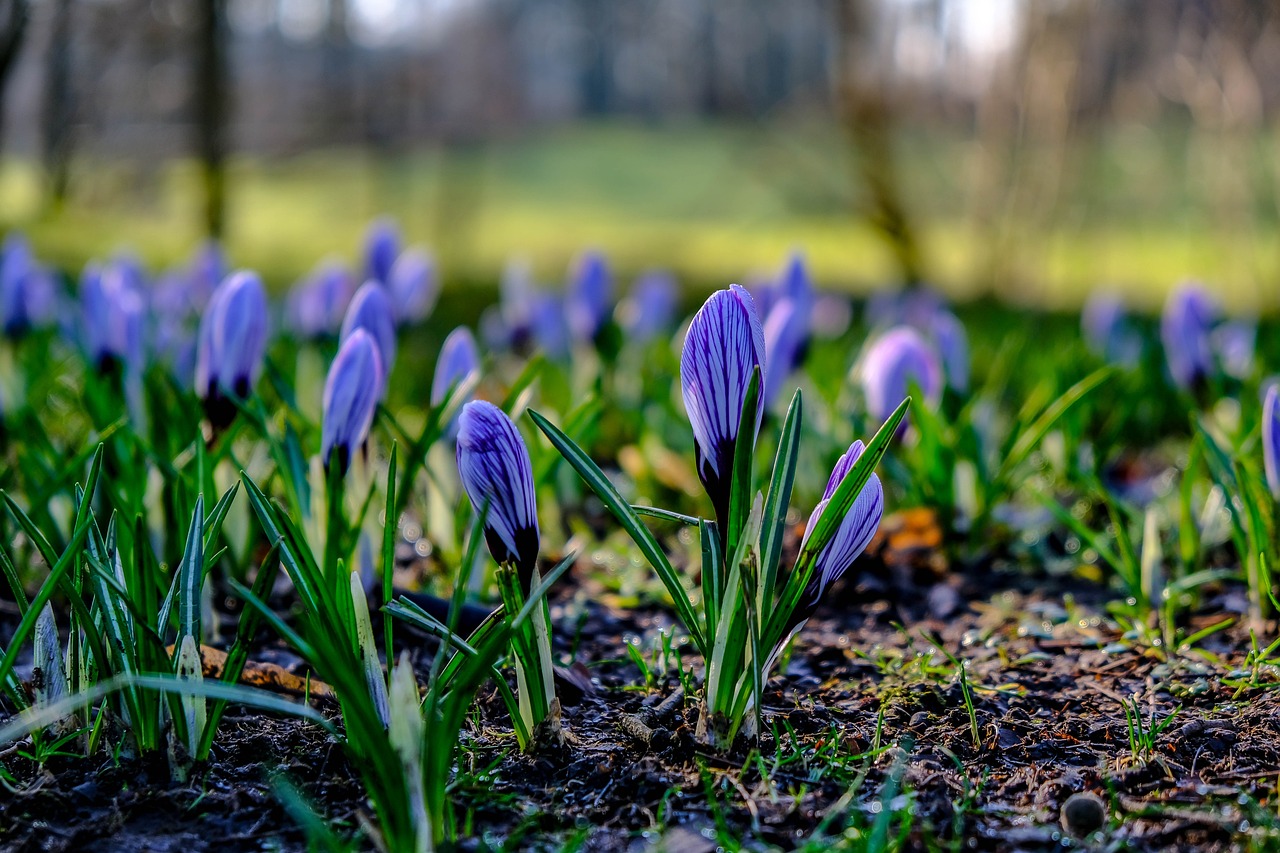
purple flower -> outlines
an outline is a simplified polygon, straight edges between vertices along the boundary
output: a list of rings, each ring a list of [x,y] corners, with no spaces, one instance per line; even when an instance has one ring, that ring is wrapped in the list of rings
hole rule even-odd
[[[830,585],[843,575],[867,546],[877,530],[884,512],[884,492],[878,476],[873,473],[850,507],[833,537],[818,555],[813,576],[806,588],[806,593],[798,610],[804,612],[803,618],[807,618]],[[836,490],[864,452],[862,440],[856,440],[834,466],[822,498],[810,515],[801,549]]]
[[[805,332],[797,320],[798,311],[794,302],[788,298],[784,298],[774,304],[763,325],[767,370],[763,389],[765,406],[770,406],[781,390],[783,384],[797,366]]]
[[[515,564],[524,590],[528,594],[539,551],[539,534],[536,499],[530,458],[522,437],[510,418],[497,407],[485,401],[471,401],[464,406],[459,420],[456,450],[457,467],[464,488],[476,512],[487,509],[484,519],[484,532],[490,552],[499,564]]]
[[[765,367],[765,348],[763,331],[751,296],[745,288],[732,284],[729,289],[715,292],[693,318],[685,338],[681,359],[681,382],[683,401],[694,432],[698,475],[712,500],[723,530],[727,515],[735,446],[748,387],[754,369]],[[762,393],[759,398],[753,424],[752,443],[759,428],[764,409]]]
[[[876,421],[884,422],[908,395],[911,382],[916,383],[928,402],[936,404],[942,390],[942,374],[937,354],[915,329],[903,325],[888,331],[875,342],[865,356],[861,371],[862,386],[869,415]]]
[[[635,282],[630,293],[617,308],[618,324],[625,330],[627,339],[635,344],[643,344],[668,331],[673,323],[678,305],[678,289],[674,279],[668,272],[647,272]]]
[[[205,307],[219,283],[223,280],[230,271],[223,249],[217,240],[208,239],[197,248],[188,265],[187,278],[195,304],[199,308]]]
[[[374,281],[368,281],[357,290],[348,307],[342,324],[340,338],[343,342],[357,329],[363,328],[371,334],[378,346],[384,370],[384,380],[382,394],[385,394],[386,382],[394,365],[397,344],[394,314],[389,294],[386,288]]]
[[[215,290],[200,324],[196,369],[196,391],[205,401],[206,412],[215,427],[223,428],[235,418],[235,407],[227,395],[244,398],[249,396],[261,370],[267,342],[267,302],[264,287],[258,275],[247,270],[231,273]]]
[[[571,332],[562,298],[552,293],[537,293],[532,296],[529,328],[527,334],[549,359],[560,362],[567,361],[571,355],[570,342]]]
[[[322,458],[327,469],[336,450],[339,474],[345,473],[354,451],[364,446],[377,408],[379,391],[384,382],[381,360],[375,340],[367,331],[358,328],[343,342],[329,370],[323,394]]]
[[[340,328],[344,315],[352,298],[354,283],[350,272],[340,263],[330,261],[323,263],[309,275],[295,284],[287,296],[285,310],[286,322],[293,333],[302,338],[314,338],[335,333]]]
[[[575,262],[565,300],[565,311],[569,328],[575,340],[586,342],[594,340],[610,310],[611,277],[604,254],[594,251],[583,253]]]
[[[789,639],[803,627],[816,609],[827,589],[847,571],[862,553],[876,533],[884,513],[884,492],[878,476],[873,473],[857,496],[832,537],[816,558],[813,573],[795,609],[790,616],[783,640],[773,651],[765,666],[766,672],[770,670]],[[856,440],[834,466],[822,498],[809,517],[801,546],[801,550],[836,491],[864,451],[863,441]]]
[[[1211,334],[1211,342],[1217,356],[1217,360],[1223,372],[1232,377],[1243,380],[1249,377],[1253,371],[1257,330],[1256,324],[1248,321],[1234,320],[1221,323]]]
[[[0,251],[0,318],[5,335],[16,338],[34,329],[49,325],[56,318],[58,293],[54,275],[37,263],[25,239],[15,234],[9,237]]]
[[[90,360],[99,370],[108,371],[115,365],[123,366],[140,373],[145,363],[144,330],[145,304],[140,293],[132,283],[135,278],[128,267],[114,261],[102,267],[90,263],[82,275],[81,298],[85,349]]]
[[[364,248],[364,258],[365,274],[367,278],[385,284],[389,281],[393,265],[400,252],[400,232],[393,219],[385,217],[374,221],[366,233]]]
[[[1273,495],[1280,501],[1280,385],[1272,384],[1268,390],[1263,404],[1262,419],[1262,438],[1264,467],[1267,483]]]
[[[467,327],[459,326],[448,335],[443,344],[436,364],[431,391],[430,402],[432,407],[438,406],[445,400],[451,389],[465,384],[473,377],[479,375],[480,365],[480,356],[474,337]]]
[[[955,314],[944,308],[937,311],[931,318],[928,331],[941,357],[947,384],[958,393],[964,393],[968,390],[969,376],[969,350],[967,336],[963,325]]]
[[[391,268],[387,282],[395,310],[397,321],[402,324],[422,322],[429,316],[435,305],[438,295],[438,283],[434,260],[425,250],[409,249],[402,253]]]
[[[1212,297],[1197,284],[1189,282],[1171,294],[1166,302],[1161,320],[1161,336],[1171,377],[1180,388],[1190,390],[1206,382],[1213,371],[1213,350],[1211,342],[1211,332],[1219,317],[1219,310]]]

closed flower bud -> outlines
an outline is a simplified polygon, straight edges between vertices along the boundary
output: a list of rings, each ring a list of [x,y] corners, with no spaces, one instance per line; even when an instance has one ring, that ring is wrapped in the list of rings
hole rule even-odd
[[[253,272],[239,271],[228,276],[215,290],[200,324],[196,370],[196,391],[205,400],[206,412],[214,426],[221,428],[234,419],[235,409],[227,395],[248,398],[260,373],[267,343],[268,326],[266,294],[259,276]]]
[[[377,408],[379,390],[384,383],[381,359],[375,340],[364,329],[357,329],[342,344],[329,370],[323,397],[322,458],[327,469],[333,463],[336,456],[339,473],[345,473],[354,452],[364,446]]]
[[[354,283],[350,272],[339,263],[325,262],[309,275],[295,284],[288,294],[285,309],[285,319],[291,332],[299,338],[313,338],[336,333],[340,327],[354,290]]]
[[[374,281],[368,281],[357,290],[348,307],[342,325],[340,338],[343,342],[357,329],[365,329],[374,339],[378,347],[384,370],[384,382],[379,397],[385,395],[386,386],[385,377],[389,377],[394,364],[396,353],[396,329],[393,309],[387,289]]]
[[[1188,283],[1171,294],[1166,302],[1161,319],[1161,337],[1171,378],[1180,387],[1186,390],[1193,390],[1204,385],[1212,374],[1214,361],[1211,333],[1219,318],[1219,310],[1212,297],[1197,284]]]
[[[683,400],[694,434],[698,475],[711,498],[722,527],[727,517],[735,447],[750,380],[754,370],[765,366],[765,347],[763,331],[751,296],[745,288],[733,284],[729,289],[715,292],[693,318],[686,335],[681,356],[681,384]],[[761,393],[751,424],[754,431],[758,431],[763,413],[763,397]]]
[[[634,344],[643,344],[668,331],[673,324],[678,304],[678,290],[675,280],[666,272],[649,272],[640,277],[633,286],[630,294],[618,307],[616,314],[619,325],[625,330],[627,339]]]
[[[140,373],[145,365],[144,325],[145,305],[142,296],[133,285],[134,277],[128,268],[114,261],[103,267],[91,264],[86,267],[82,277],[81,297],[85,347],[90,361],[99,371],[110,371],[125,367]]]
[[[510,418],[497,407],[485,401],[471,401],[464,406],[459,421],[456,448],[457,466],[462,484],[475,510],[484,512],[484,532],[490,552],[498,563],[516,566],[524,593],[528,593],[539,550],[539,533],[535,492],[530,458],[522,437]]]
[[[371,224],[366,234],[364,252],[365,278],[385,284],[389,281],[392,267],[400,252],[401,239],[399,229],[391,218],[380,218]]]
[[[827,589],[847,571],[866,548],[877,531],[884,513],[884,492],[878,476],[873,473],[855,499],[833,536],[816,558],[814,570],[802,596],[789,620],[788,630],[783,634],[787,639],[801,628],[816,609]],[[835,492],[864,452],[863,442],[857,439],[838,461],[832,471],[824,495],[809,517],[801,550]],[[785,643],[785,639],[770,658],[769,667]]]
[[[940,355],[947,385],[960,394],[968,391],[969,373],[969,350],[967,336],[963,325],[956,315],[947,309],[941,309],[931,317],[928,332]]]
[[[611,277],[605,256],[598,252],[593,251],[585,253],[575,262],[565,300],[565,310],[570,331],[577,341],[589,342],[596,337],[611,307]]]
[[[885,421],[908,395],[913,381],[929,403],[936,403],[942,391],[942,373],[936,352],[914,328],[899,326],[888,331],[875,342],[865,356],[861,369],[861,382],[868,412],[872,419],[881,422]]]
[[[452,389],[465,384],[473,377],[478,375],[480,367],[480,356],[474,337],[467,327],[459,326],[448,335],[443,344],[436,364],[431,391],[430,402],[433,407],[440,405]]]
[[[1274,497],[1280,501],[1280,385],[1272,384],[1268,390],[1264,401],[1262,415],[1262,443],[1264,467],[1267,483]]]
[[[420,323],[430,315],[435,305],[439,291],[439,285],[434,260],[427,252],[419,249],[410,249],[402,253],[392,266],[389,274],[388,285],[397,321],[402,324]]]

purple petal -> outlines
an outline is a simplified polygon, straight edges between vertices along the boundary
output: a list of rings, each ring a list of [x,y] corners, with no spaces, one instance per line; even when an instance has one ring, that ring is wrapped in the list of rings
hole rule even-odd
[[[888,331],[875,342],[865,357],[861,370],[862,385],[869,415],[875,420],[883,422],[908,395],[911,382],[915,382],[929,403],[936,404],[942,390],[942,376],[937,354],[915,329],[900,326]]]
[[[389,294],[386,288],[375,281],[368,281],[358,289],[349,305],[342,324],[340,339],[344,341],[357,329],[364,329],[371,334],[378,346],[385,377],[389,377],[395,362],[396,350],[396,331],[394,313]]]
[[[381,360],[375,340],[367,331],[358,328],[343,343],[329,370],[323,395],[322,456],[326,467],[330,464],[332,453],[337,449],[340,468],[343,472],[353,452],[365,443],[374,418],[383,381]]]

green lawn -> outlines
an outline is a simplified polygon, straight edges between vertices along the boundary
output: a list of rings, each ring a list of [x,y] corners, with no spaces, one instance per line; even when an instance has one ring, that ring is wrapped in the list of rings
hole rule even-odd
[[[352,256],[366,221],[383,212],[399,218],[409,238],[436,246],[451,281],[491,282],[510,253],[525,253],[543,278],[557,279],[576,250],[592,245],[609,251],[623,275],[651,266],[666,266],[705,287],[776,269],[791,248],[804,248],[821,282],[861,291],[895,279],[891,255],[858,214],[859,187],[849,154],[834,127],[781,121],[766,125],[593,125],[550,130],[445,153],[435,150],[377,156],[365,152],[323,151],[287,159],[240,159],[232,169],[229,245],[235,263],[260,269],[275,284],[288,283],[324,255]],[[905,137],[899,150],[904,193],[919,225],[931,278],[958,298],[986,293],[1053,307],[1076,305],[1097,282],[1114,283],[1144,305],[1156,305],[1171,284],[1191,275],[1214,282],[1234,304],[1274,307],[1280,255],[1267,139],[1247,144],[1243,159],[1225,160],[1215,141],[1188,132],[1148,133],[1117,131],[1076,149],[1062,163],[1033,148],[1008,163],[985,155],[972,141],[915,133]],[[183,257],[199,236],[198,176],[191,164],[77,163],[71,203],[56,213],[44,203],[34,164],[9,160],[0,171],[0,226],[25,228],[42,254],[68,267],[127,245],[155,264]],[[972,178],[993,165],[1008,171],[1008,181],[987,181],[985,191]],[[994,226],[980,227],[973,210],[984,209]]]

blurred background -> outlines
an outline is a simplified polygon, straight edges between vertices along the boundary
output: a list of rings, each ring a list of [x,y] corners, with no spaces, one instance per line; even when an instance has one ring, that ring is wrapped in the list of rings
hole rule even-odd
[[[539,276],[558,279],[583,247],[601,248],[624,275],[657,265],[706,288],[777,270],[792,249],[803,249],[819,282],[855,291],[923,281],[960,300],[986,295],[1047,307],[1073,307],[1102,284],[1149,308],[1184,277],[1202,278],[1234,309],[1266,310],[1279,301],[1280,4],[1264,0],[238,0],[0,0],[0,228],[25,230],[40,255],[75,271],[87,259],[127,247],[153,266],[178,261],[208,233],[222,237],[235,264],[257,268],[281,288],[328,255],[353,257],[368,221],[384,213],[398,219],[407,238],[434,248],[448,288],[456,281],[493,284],[510,254],[526,256]]]

